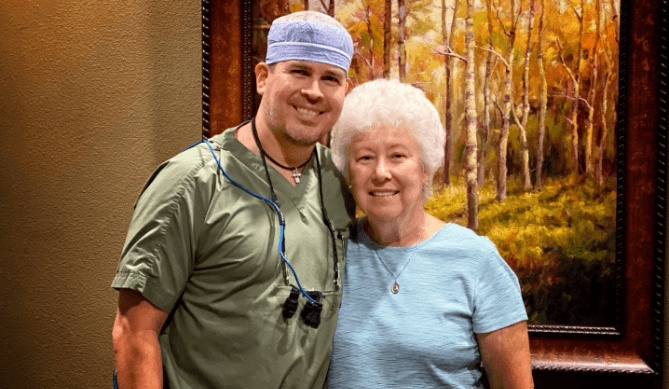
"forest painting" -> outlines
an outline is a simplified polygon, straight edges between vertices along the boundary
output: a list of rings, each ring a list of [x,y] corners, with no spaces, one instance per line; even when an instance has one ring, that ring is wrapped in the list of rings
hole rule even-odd
[[[587,327],[614,327],[616,323],[616,251],[620,227],[617,223],[619,153],[617,147],[620,0],[257,0],[253,2],[253,61],[262,61],[269,24],[280,15],[305,9],[329,13],[342,23],[353,36],[355,51],[349,76],[354,86],[375,78],[396,78],[423,90],[442,115],[447,140],[444,167],[435,178],[434,194],[426,206],[429,212],[445,221],[458,223],[490,238],[519,277],[530,324]]]

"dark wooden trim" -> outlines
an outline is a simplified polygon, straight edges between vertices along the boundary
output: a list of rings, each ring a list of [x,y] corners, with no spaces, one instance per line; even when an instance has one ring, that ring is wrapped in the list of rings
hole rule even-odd
[[[250,15],[250,0],[202,0],[203,64],[203,136],[209,136],[219,133],[226,128],[238,124],[246,117],[251,116],[245,111],[244,96],[250,93],[244,88],[246,84],[245,73],[249,66],[245,60],[244,47],[246,38],[246,46],[250,45],[249,35],[245,35],[244,18]]]

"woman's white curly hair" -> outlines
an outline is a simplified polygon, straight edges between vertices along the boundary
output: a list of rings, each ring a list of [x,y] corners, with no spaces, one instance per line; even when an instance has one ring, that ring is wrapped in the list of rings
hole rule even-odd
[[[381,127],[401,128],[409,131],[420,147],[421,162],[428,179],[425,190],[425,198],[430,197],[433,176],[444,163],[445,132],[438,111],[421,90],[411,85],[388,79],[378,79],[361,84],[354,88],[346,97],[340,118],[334,126],[331,135],[331,147],[335,164],[348,181],[348,154],[351,141],[355,135]]]

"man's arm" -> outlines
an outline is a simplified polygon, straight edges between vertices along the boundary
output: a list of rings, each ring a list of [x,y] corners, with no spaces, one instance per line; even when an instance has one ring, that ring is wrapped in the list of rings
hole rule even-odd
[[[528,333],[526,320],[488,333],[476,334],[485,370],[491,389],[529,389],[534,387],[532,375]]]
[[[162,379],[163,375],[160,345],[158,341],[158,335],[167,317],[167,313],[149,302],[139,292],[129,289],[120,289],[117,313],[113,327],[112,334],[119,388],[123,389],[140,388],[150,388],[163,389]]]

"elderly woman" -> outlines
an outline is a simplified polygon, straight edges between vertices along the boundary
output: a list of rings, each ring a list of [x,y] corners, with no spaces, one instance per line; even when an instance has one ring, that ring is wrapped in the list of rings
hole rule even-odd
[[[502,258],[491,241],[455,224],[445,223],[426,213],[423,206],[430,193],[432,178],[442,162],[445,136],[437,111],[420,90],[400,82],[382,79],[359,85],[347,96],[341,116],[332,132],[332,147],[336,164],[348,180],[358,206],[365,216],[357,220],[347,251],[343,298],[337,326],[327,388],[483,388],[482,364],[491,388],[533,388],[525,310],[517,278]]]

